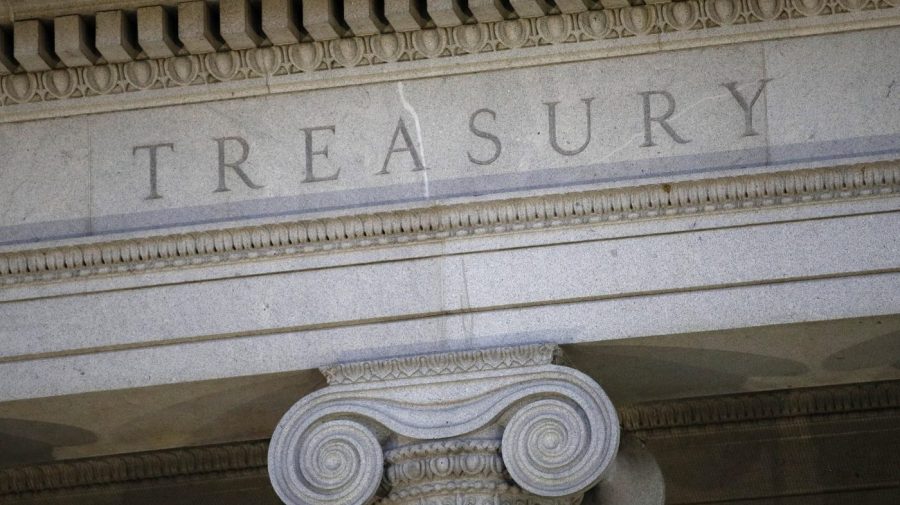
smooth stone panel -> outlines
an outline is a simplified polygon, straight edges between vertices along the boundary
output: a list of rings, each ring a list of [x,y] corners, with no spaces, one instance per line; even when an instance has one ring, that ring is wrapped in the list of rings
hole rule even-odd
[[[830,35],[821,37],[764,42],[767,77],[772,79],[765,93],[773,159],[786,159],[800,155],[792,146],[799,143],[833,145],[845,139],[854,139],[852,149],[861,152],[878,150],[884,143],[883,136],[900,132],[900,60],[896,55],[900,47],[900,28],[856,33],[845,36]],[[828,157],[832,154],[809,149],[807,155]],[[795,75],[804,75],[802,87],[791,81]],[[816,120],[810,120],[810,110]]]
[[[176,284],[165,283],[134,289],[87,292],[76,295],[28,299],[0,304],[0,340],[5,341],[0,358],[101,347],[340,326],[348,327],[370,322],[432,317],[439,314],[568,303],[591,299],[639,298],[658,293],[722,290],[734,287],[898,270],[900,261],[894,251],[900,250],[900,234],[888,232],[897,228],[897,212],[871,215],[633,237],[464,254],[433,256],[400,261],[372,261],[335,268],[312,268],[255,276],[236,274],[231,278]],[[791,254],[785,254],[785,244],[790,244]]]
[[[650,336],[895,314],[900,303],[900,275],[891,272],[882,274],[745,286],[726,289],[680,292],[492,311],[294,332],[290,331],[145,348],[122,349],[100,353],[0,363],[0,401],[209,379],[308,369],[340,362],[535,342],[576,343]],[[862,381],[888,377],[881,372],[871,375],[861,369]],[[798,385],[798,378],[789,376],[785,387]]]
[[[53,236],[60,238],[90,234],[90,163],[91,149],[88,133],[85,129],[67,128],[61,119],[47,122],[33,122],[20,124],[15,129],[0,129],[0,212],[0,242],[12,241],[25,243]],[[36,234],[35,223],[43,223],[40,235]]]

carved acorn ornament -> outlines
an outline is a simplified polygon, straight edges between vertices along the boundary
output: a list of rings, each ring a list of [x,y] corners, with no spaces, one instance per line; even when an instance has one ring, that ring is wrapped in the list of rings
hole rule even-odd
[[[218,53],[209,53],[204,58],[207,70],[213,77],[222,82],[231,80],[235,78],[241,69],[241,64],[239,54],[234,52],[222,52]]]
[[[43,74],[43,79],[44,88],[54,97],[60,99],[69,97],[77,89],[78,83],[78,75],[76,71],[71,69],[59,69],[50,71]]]
[[[322,64],[324,56],[324,51],[321,45],[315,43],[307,42],[291,46],[288,52],[289,59],[294,66],[301,71],[306,72],[311,72],[318,69]]]
[[[663,14],[668,25],[678,31],[684,31],[694,29],[698,24],[700,15],[699,11],[699,7],[696,3],[683,1],[666,4],[663,9]]]
[[[592,11],[584,12],[578,15],[579,25],[584,33],[594,39],[601,39],[606,37],[611,31],[612,26],[614,22],[609,10],[602,10],[600,11]]]
[[[406,43],[405,38],[402,34],[394,33],[388,33],[375,36],[371,40],[372,49],[376,57],[385,62],[396,62],[402,57],[406,48]]]
[[[447,31],[443,28],[437,28],[414,32],[412,36],[413,47],[421,54],[427,58],[435,58],[440,56],[445,52],[448,42]]]
[[[164,67],[166,74],[172,83],[182,86],[190,85],[197,79],[200,69],[200,59],[196,56],[180,56],[166,61]]]
[[[135,88],[141,90],[148,89],[152,87],[156,84],[159,73],[157,61],[153,60],[141,60],[127,63],[124,66],[124,71],[125,77],[128,83]]]
[[[15,103],[27,103],[35,96],[38,85],[36,74],[14,74],[3,77],[2,84],[2,88],[5,94]]]
[[[555,44],[563,43],[572,37],[572,16],[567,16],[557,15],[539,18],[536,24],[538,33],[544,43]]]
[[[86,84],[91,91],[96,94],[101,95],[107,94],[111,92],[119,85],[120,74],[117,65],[99,65],[97,66],[87,67],[83,72]]]
[[[497,38],[502,44],[508,48],[518,48],[524,46],[531,36],[530,23],[524,19],[511,20],[501,21],[494,26]]]
[[[706,0],[705,6],[707,14],[714,23],[725,26],[734,24],[739,18],[741,11],[740,1],[735,0]]]
[[[361,39],[357,38],[349,39],[336,39],[329,42],[329,50],[335,61],[341,66],[347,68],[353,67],[360,63],[363,57],[365,49]]]
[[[453,30],[454,38],[459,46],[467,53],[476,54],[482,51],[489,39],[489,31],[486,25],[482,24],[472,24],[456,26]]]

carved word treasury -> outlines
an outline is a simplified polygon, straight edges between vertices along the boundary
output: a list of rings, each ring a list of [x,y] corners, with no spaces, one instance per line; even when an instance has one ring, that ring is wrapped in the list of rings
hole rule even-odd
[[[566,103],[551,101],[543,103],[546,119],[547,147],[564,157],[576,156],[586,150],[596,136],[593,130],[592,118],[596,112],[596,97],[584,97],[577,103]],[[641,148],[651,147],[664,143],[686,144],[691,142],[691,132],[675,126],[673,117],[677,111],[676,96],[665,90],[638,91],[635,96],[636,112],[642,114]],[[253,155],[253,143],[245,137],[236,135],[210,138],[211,161],[200,163],[210,167],[210,191],[216,193],[232,191],[228,181],[234,175],[249,189],[256,190],[264,187],[243,166]],[[341,167],[325,166],[321,163],[342,146],[330,143],[330,138],[337,133],[339,126],[335,124],[310,126],[299,125],[296,129],[305,146],[304,151],[297,153],[297,176],[302,183],[313,183],[338,180],[341,176]],[[479,108],[468,115],[468,128],[474,140],[483,143],[478,153],[467,151],[468,162],[477,166],[488,166],[500,159],[504,151],[503,122],[516,119],[502,116],[490,108]],[[422,160],[421,148],[412,135],[410,127],[401,115],[396,122],[392,133],[385,138],[382,163],[370,169],[372,176],[385,176],[391,173],[398,157],[406,156],[412,171],[423,171],[429,169]],[[743,128],[735,134],[735,138],[760,135],[754,123],[754,109],[770,79],[760,79],[754,86],[736,82],[720,83],[721,87],[727,89],[734,101],[734,112],[743,118]],[[178,151],[179,146],[175,141],[135,144],[131,149],[132,156],[141,159],[149,177],[148,189],[144,197],[152,200],[166,197],[160,189],[160,171],[166,162],[166,153]],[[557,112],[564,107],[583,109],[583,124],[577,127],[577,133],[561,132],[557,124]],[[565,147],[564,137],[573,143],[573,147]]]

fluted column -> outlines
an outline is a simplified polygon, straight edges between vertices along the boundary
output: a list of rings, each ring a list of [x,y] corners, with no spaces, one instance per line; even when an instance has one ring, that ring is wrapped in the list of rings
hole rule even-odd
[[[604,479],[619,448],[620,426],[613,406],[598,384],[577,370],[557,365],[559,348],[551,345],[532,345],[344,364],[323,368],[330,386],[300,400],[283,416],[271,440],[269,455],[269,475],[276,491],[286,504],[364,505],[376,500],[385,504],[449,505],[554,504],[580,504],[584,492]]]

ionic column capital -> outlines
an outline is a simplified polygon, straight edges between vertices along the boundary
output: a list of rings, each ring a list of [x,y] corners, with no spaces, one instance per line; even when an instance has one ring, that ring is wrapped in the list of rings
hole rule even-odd
[[[288,504],[364,505],[377,498],[389,503],[443,503],[442,497],[465,495],[467,504],[501,503],[525,497],[527,503],[570,504],[579,502],[583,492],[602,479],[617,451],[620,434],[619,422],[612,404],[598,384],[579,371],[556,364],[560,355],[558,346],[534,345],[419,356],[338,365],[322,369],[330,385],[300,400],[284,416],[273,434],[269,454],[269,473],[276,492]]]

